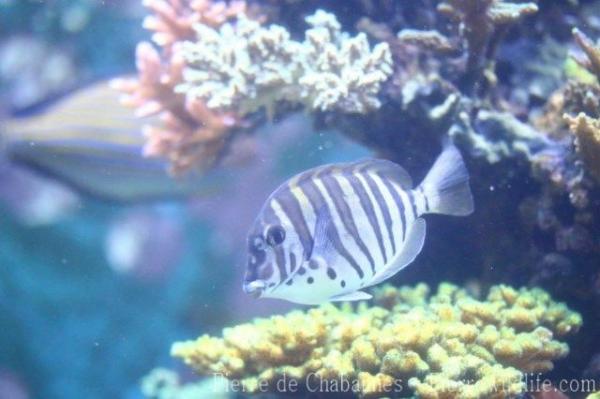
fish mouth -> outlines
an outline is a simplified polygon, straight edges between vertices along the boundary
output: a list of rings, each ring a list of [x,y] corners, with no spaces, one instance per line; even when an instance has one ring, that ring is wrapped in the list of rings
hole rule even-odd
[[[264,281],[256,280],[254,281],[248,282],[244,282],[243,287],[244,292],[249,295],[256,299],[260,298],[262,295],[266,287],[266,283]]]

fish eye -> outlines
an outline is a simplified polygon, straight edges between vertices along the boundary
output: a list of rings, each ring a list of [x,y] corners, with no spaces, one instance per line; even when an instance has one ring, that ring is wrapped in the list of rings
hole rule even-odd
[[[276,225],[269,227],[266,234],[266,240],[269,245],[273,247],[282,243],[285,239],[285,231],[282,226]]]

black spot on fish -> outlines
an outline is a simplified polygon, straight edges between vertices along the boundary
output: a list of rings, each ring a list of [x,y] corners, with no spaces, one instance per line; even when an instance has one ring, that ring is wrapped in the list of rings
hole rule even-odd
[[[315,270],[319,268],[319,265],[317,261],[313,260],[309,260],[309,261],[308,265],[310,269]]]
[[[343,289],[346,285],[346,283],[343,279],[340,284]]]
[[[327,269],[327,274],[330,279],[335,280],[337,276],[337,275],[334,269],[330,268]]]
[[[275,283],[271,283],[267,286],[270,288],[274,287],[275,285]]]
[[[298,270],[298,274],[300,275],[304,275],[306,273],[306,269],[303,267],[302,267]]]
[[[313,284],[314,282],[314,278],[312,277],[308,277],[307,282],[309,284]]]
[[[293,282],[293,279],[291,279],[287,281],[286,284],[286,285],[291,286]]]

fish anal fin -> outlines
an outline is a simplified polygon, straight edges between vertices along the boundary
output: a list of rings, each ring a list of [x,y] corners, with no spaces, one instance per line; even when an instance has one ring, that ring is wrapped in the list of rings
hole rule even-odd
[[[413,223],[408,230],[406,239],[400,252],[390,261],[388,266],[377,272],[367,286],[375,285],[389,278],[414,261],[414,260],[420,252],[423,246],[426,233],[426,223],[424,219],[418,218]]]
[[[372,295],[367,293],[363,291],[355,291],[355,292],[344,294],[334,296],[330,298],[330,301],[349,301],[368,300],[372,298]]]

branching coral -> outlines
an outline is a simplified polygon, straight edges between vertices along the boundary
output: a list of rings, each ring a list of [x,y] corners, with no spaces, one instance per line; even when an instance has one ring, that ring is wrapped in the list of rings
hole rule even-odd
[[[240,124],[240,119],[235,113],[214,111],[209,109],[200,101],[175,93],[175,88],[182,80],[183,60],[179,52],[180,42],[193,37],[193,25],[197,23],[214,26],[218,26],[232,16],[244,10],[244,2],[234,2],[228,5],[222,2],[214,2],[207,0],[199,0],[188,2],[177,0],[148,0],[143,3],[155,14],[146,18],[143,25],[154,32],[153,39],[160,47],[160,52],[150,43],[143,42],[138,45],[136,53],[138,74],[137,78],[115,79],[112,86],[124,93],[122,100],[124,105],[137,108],[137,114],[141,117],[160,115],[159,123],[150,122],[146,127],[144,132],[148,139],[144,149],[145,155],[164,157],[171,161],[171,172],[178,174],[193,168],[205,169],[213,165],[222,156],[233,128]]]
[[[146,17],[143,23],[144,28],[154,32],[152,39],[155,43],[162,47],[172,46],[178,41],[194,38],[194,25],[200,23],[212,26],[220,26],[229,19],[246,10],[246,5],[244,1],[233,1],[228,4],[223,1],[215,2],[211,0],[144,0],[143,3],[153,14]]]
[[[194,168],[205,170],[223,157],[234,128],[243,126],[242,117],[264,106],[272,113],[276,102],[282,100],[303,104],[313,110],[340,110],[344,112],[363,113],[381,106],[377,96],[382,82],[391,74],[391,57],[388,44],[378,44],[371,50],[365,34],[351,37],[341,31],[341,26],[332,14],[319,11],[306,20],[313,27],[307,31],[305,42],[294,42],[285,28],[275,25],[264,27],[257,21],[245,16],[245,2],[214,2],[207,0],[184,1],[178,0],[147,0],[143,3],[154,13],[144,20],[144,27],[154,32],[153,40],[160,48],[160,52],[150,43],[139,43],[137,50],[138,77],[114,80],[113,86],[124,93],[122,104],[136,108],[140,117],[160,115],[159,123],[151,123],[144,129],[148,140],[144,150],[145,155],[165,157],[170,161],[172,173],[178,174]],[[236,21],[229,22],[235,15]]]
[[[186,93],[188,98],[204,100],[210,109],[223,110],[239,110],[243,114],[254,111],[264,106],[272,110],[277,101],[284,100],[302,104],[312,110],[329,111],[335,110],[351,113],[365,113],[382,105],[377,97],[382,83],[389,77],[392,71],[391,53],[386,43],[379,43],[371,50],[365,34],[352,37],[341,31],[341,27],[334,15],[320,10],[305,19],[312,29],[307,30],[303,42],[293,41],[285,27],[274,25],[264,27],[241,14],[235,22],[223,24],[218,31],[207,24],[196,24],[197,41],[183,43],[182,54],[188,66],[184,72],[185,83],[176,87],[179,92]]]
[[[544,372],[552,369],[554,360],[567,356],[568,346],[554,339],[577,332],[582,318],[562,304],[553,302],[547,293],[538,289],[516,290],[506,286],[492,287],[485,301],[477,300],[458,287],[441,283],[435,295],[430,296],[428,286],[421,284],[414,288],[381,287],[374,291],[374,307],[361,304],[354,311],[348,304],[339,308],[329,304],[305,312],[297,311],[225,329],[222,338],[204,336],[192,341],[174,343],[172,352],[201,374],[221,373],[232,380],[240,381],[247,391],[277,390],[281,380],[295,380],[300,390],[309,390],[337,383],[340,388],[345,381],[363,397],[382,397],[409,387],[421,398],[502,398],[520,393],[524,388],[521,379],[523,372]]]
[[[600,118],[600,111],[598,107],[598,94],[600,90],[598,83],[600,79],[600,47],[579,30],[574,28],[573,35],[575,40],[585,54],[586,58],[577,57],[576,61],[596,77],[596,81],[588,83],[573,84],[569,86],[570,90],[565,90],[570,109],[566,112],[578,112],[577,116],[566,114],[564,116],[570,130],[575,136],[575,145],[577,152],[582,160],[586,169],[593,178],[600,183]]]
[[[446,0],[438,5],[438,11],[448,16],[453,20],[458,22],[459,32],[466,42],[468,53],[466,73],[478,77],[493,59],[497,43],[492,36],[505,26],[516,22],[527,15],[537,12],[537,5],[531,2],[519,4],[506,2],[502,0]]]
[[[465,75],[471,85],[475,85],[484,73],[491,82],[496,80],[493,69],[487,69],[492,66],[495,49],[504,28],[526,16],[537,12],[538,8],[534,2],[520,3],[513,3],[500,0],[447,0],[440,3],[437,8],[440,13],[445,15],[455,22],[460,36],[464,41],[467,52]],[[421,44],[443,53],[449,52],[459,46],[451,40],[446,38],[437,31],[426,31],[404,30],[399,32],[398,38],[404,41]]]
[[[600,183],[600,120],[588,116],[583,113],[579,113],[576,117],[565,116],[571,130],[576,138],[575,142],[576,148],[588,171]]]
[[[600,79],[600,48],[589,38],[585,34],[579,30],[575,28],[573,31],[573,36],[576,42],[586,55],[586,59],[580,58],[576,58],[576,61],[581,64],[584,68],[588,69],[591,73],[595,75],[597,79]]]

